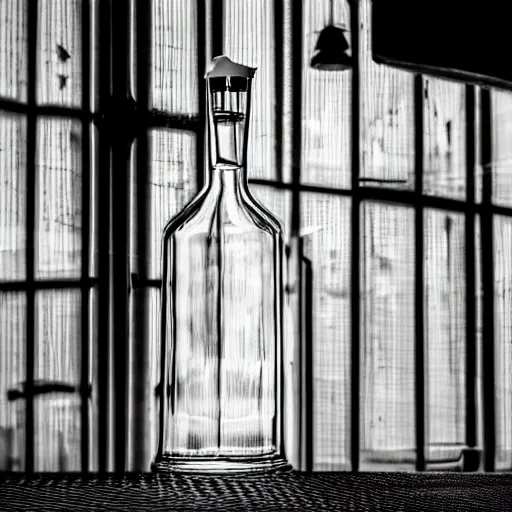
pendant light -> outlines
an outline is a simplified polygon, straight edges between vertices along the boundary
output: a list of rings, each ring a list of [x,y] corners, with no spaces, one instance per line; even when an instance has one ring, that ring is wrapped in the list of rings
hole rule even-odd
[[[334,0],[330,0],[330,18],[329,23],[320,33],[310,64],[312,68],[320,70],[333,71],[340,71],[348,69],[352,67],[352,59],[346,52],[350,47],[343,33],[347,31],[342,27],[334,25]]]

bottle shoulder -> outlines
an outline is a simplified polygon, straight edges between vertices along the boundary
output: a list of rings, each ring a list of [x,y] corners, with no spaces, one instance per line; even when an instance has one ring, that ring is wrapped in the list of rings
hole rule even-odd
[[[193,219],[194,215],[198,212],[205,198],[205,192],[200,192],[180,211],[169,219],[163,229],[163,237],[166,238],[188,223],[189,220]]]
[[[247,195],[247,199],[248,203],[252,205],[255,209],[256,213],[262,220],[264,222],[270,225],[271,229],[277,234],[282,235],[283,233],[283,226],[281,221],[262,203],[250,193],[250,190]]]
[[[279,221],[260,203],[251,196],[239,197],[239,201],[224,203],[216,197],[210,197],[204,193],[200,193],[179,213],[169,220],[164,229],[163,235],[165,240],[175,234],[192,235],[202,235],[211,236],[220,227],[224,231],[231,234],[241,233],[260,232],[275,236],[282,236],[282,227]]]

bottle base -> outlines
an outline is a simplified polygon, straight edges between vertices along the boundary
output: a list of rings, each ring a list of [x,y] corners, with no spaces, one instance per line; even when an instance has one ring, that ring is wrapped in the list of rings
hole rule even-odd
[[[181,456],[165,455],[155,460],[152,464],[151,468],[154,473],[180,473],[211,474],[258,473],[263,473],[286,472],[292,470],[292,466],[281,456],[274,454],[269,455],[249,456],[231,456],[187,457]]]

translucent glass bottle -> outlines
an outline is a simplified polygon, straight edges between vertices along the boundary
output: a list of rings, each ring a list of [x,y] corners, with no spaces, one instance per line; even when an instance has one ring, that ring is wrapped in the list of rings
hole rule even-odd
[[[159,444],[154,470],[214,472],[235,471],[262,471],[289,468],[283,453],[282,424],[282,372],[283,242],[280,222],[251,195],[247,185],[246,162],[252,79],[255,69],[235,64],[225,56],[216,58],[207,79],[210,171],[208,183],[193,201],[167,224],[163,236],[162,341],[162,388]]]

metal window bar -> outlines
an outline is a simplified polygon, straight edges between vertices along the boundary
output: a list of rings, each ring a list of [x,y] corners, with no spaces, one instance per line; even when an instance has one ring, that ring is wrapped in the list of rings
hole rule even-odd
[[[290,249],[291,253],[296,255],[289,260],[297,267],[291,268],[292,276],[296,276],[299,295],[298,300],[295,305],[297,318],[301,318],[308,313],[302,291],[307,289],[308,285],[306,272],[303,271],[303,265],[308,264],[304,255],[303,241],[300,236],[301,221],[300,194],[302,163],[302,63],[303,41],[302,37],[303,25],[303,7],[302,2],[293,2],[291,9],[291,77],[292,89],[291,103],[292,107],[291,124],[293,131],[291,138],[291,152],[292,156],[291,167],[292,174],[291,179],[291,236]],[[299,455],[298,459],[301,470],[311,471],[313,462],[313,422],[309,421],[313,415],[313,402],[310,398],[313,389],[301,382],[299,389],[299,401],[300,413],[298,417],[299,425]],[[298,331],[298,342],[300,346],[298,363],[301,377],[305,376],[307,369],[304,363],[307,333],[301,327]]]
[[[111,289],[110,276],[110,207],[111,203],[110,146],[105,133],[104,119],[98,125],[100,135],[98,143],[98,217],[104,221],[98,223],[98,267],[99,283],[98,306],[98,337],[97,354],[98,382],[97,386],[98,402],[98,469],[101,474],[111,469],[109,440],[111,427],[110,414],[112,402],[110,370],[111,349],[110,322]],[[108,0],[100,0],[98,7],[99,30],[97,35],[98,41],[98,47],[102,49],[96,57],[98,62],[98,108],[102,114],[108,110],[110,101],[110,41],[111,37],[110,26],[111,14]]]
[[[223,0],[211,0],[211,11],[212,19],[211,28],[212,26],[211,35],[211,39],[212,57],[219,56],[223,54],[223,47],[224,9]]]
[[[30,286],[26,281],[0,281],[0,291],[4,292],[11,291],[27,291],[30,287],[35,290],[58,289],[75,289],[81,285],[81,284],[90,288],[99,282],[98,278],[90,277],[85,277],[79,280],[75,279],[38,280],[33,282]]]
[[[350,427],[351,431],[351,449],[350,454],[352,471],[356,473],[359,469],[360,457],[360,416],[361,412],[360,403],[360,360],[361,356],[360,331],[360,289],[361,285],[360,260],[360,215],[363,189],[359,186],[360,166],[360,119],[361,111],[360,107],[359,56],[359,47],[360,5],[359,0],[351,0],[350,5],[352,69],[352,108],[351,153],[352,167],[351,186],[352,190],[351,233],[352,246],[351,257],[351,372],[351,403],[350,407],[351,417]]]
[[[91,170],[90,147],[90,123],[84,118],[82,124],[82,216],[81,297],[81,384],[80,388],[81,400],[81,427],[80,431],[81,449],[81,470],[86,474],[89,470],[89,433],[90,429],[89,400],[89,363],[90,359],[89,326],[89,304],[90,286],[88,278],[89,274],[90,218],[91,209],[90,204],[90,186]],[[82,111],[90,112],[90,43],[89,39],[90,29],[90,5],[89,0],[83,0],[82,7]]]
[[[466,406],[466,442],[469,452],[477,455],[478,434],[477,427],[476,378],[477,374],[476,359],[476,305],[475,301],[476,291],[475,267],[476,263],[475,252],[475,212],[471,207],[475,201],[475,90],[474,86],[467,85],[465,102],[466,118],[466,199],[468,206],[465,218],[465,233],[466,241],[465,256],[466,278],[466,379],[465,384]],[[479,464],[479,456],[474,456],[471,461],[464,461],[469,470],[476,468]]]
[[[283,107],[284,95],[283,88],[284,72],[283,68],[284,56],[284,40],[283,33],[284,9],[283,0],[274,0],[274,29],[275,51],[274,67],[275,81],[275,139],[276,179],[279,183],[283,181],[283,155],[282,151],[283,145]]]
[[[113,420],[115,432],[114,472],[121,473],[125,472],[126,460],[127,419],[126,415],[127,397],[127,342],[129,333],[128,324],[128,311],[129,271],[127,254],[129,254],[128,219],[129,162],[131,146],[134,134],[133,118],[129,118],[131,102],[129,56],[130,4],[123,0],[111,0],[111,8],[112,22],[111,26],[112,76],[111,82],[112,92],[109,119],[111,143],[112,188],[113,194],[111,215],[112,219],[112,308],[114,392],[114,406],[115,416]]]
[[[205,164],[207,161],[205,154],[206,104],[205,100],[206,92],[206,86],[204,78],[204,74],[206,66],[206,0],[197,0],[197,32],[198,62],[198,116],[196,128],[196,168],[198,169],[197,182],[198,191],[202,188],[205,182]]]
[[[95,117],[92,112],[83,110],[83,111],[75,107],[70,107],[58,105],[37,105],[36,108],[38,115],[45,116],[81,118],[83,120],[92,121]],[[29,111],[33,110],[33,107],[30,107],[29,103],[24,103],[13,100],[0,98],[0,109],[23,114],[28,114]]]
[[[34,382],[35,360],[35,300],[34,277],[35,255],[35,208],[36,164],[35,160],[36,154],[36,116],[37,48],[38,0],[30,0],[28,4],[28,51],[27,138],[27,210],[26,214],[27,224],[26,267],[27,294],[26,357],[26,371],[25,384],[26,398],[25,402],[26,412],[25,439],[25,471],[31,474],[34,470]]]
[[[291,26],[292,34],[292,120],[291,125],[293,126],[292,143],[292,177],[291,181],[292,201],[292,208],[291,229],[292,237],[298,237],[300,228],[300,198],[299,193],[301,177],[302,112],[302,30],[303,26],[302,7],[302,2],[294,2],[292,8],[292,22]],[[300,268],[299,271],[297,275],[300,275]]]
[[[420,200],[424,208],[440,209],[444,211],[481,213],[486,208],[490,210],[495,215],[512,216],[512,208],[501,206],[493,204],[485,207],[480,204],[471,204],[469,201],[430,195],[422,195],[419,199],[415,191],[407,190],[398,190],[376,187],[369,187],[365,186],[360,188],[358,192],[361,201],[384,201],[413,206]],[[350,189],[339,189],[327,186],[323,186],[306,184],[298,184],[300,192],[310,192],[322,194],[328,194],[341,196],[352,197],[353,193]],[[248,181],[252,184],[269,186],[279,190],[293,190],[292,184],[268,179],[252,178]]]
[[[484,420],[483,429],[484,470],[490,472],[495,470],[495,428],[495,398],[494,319],[494,239],[492,197],[493,182],[492,171],[491,104],[490,90],[482,87],[481,92],[480,112],[481,120],[481,162],[483,171],[482,182],[482,208],[480,216],[481,224],[481,253],[483,298],[482,311],[482,339],[483,389],[483,416]]]
[[[415,423],[416,445],[416,471],[422,471],[426,470],[425,443],[425,421],[426,417],[425,388],[425,353],[423,313],[424,307],[424,276],[423,272],[424,248],[424,214],[423,205],[421,200],[423,189],[424,126],[423,117],[424,102],[423,97],[423,80],[421,75],[416,75],[414,83],[414,113],[415,133],[414,142],[415,164],[415,192],[416,196],[415,217],[415,353]]]
[[[128,437],[131,459],[128,463],[128,469],[143,467],[146,447],[146,432],[144,422],[140,421],[147,406],[147,390],[145,390],[149,344],[136,342],[131,344],[129,356],[130,378],[128,399],[131,419],[128,425]],[[142,126],[137,134],[136,171],[136,189],[137,213],[136,226],[137,276],[144,279],[147,274],[147,227],[147,213],[148,207],[147,200],[148,166],[148,132]],[[147,84],[147,79],[149,67],[149,36],[151,24],[150,3],[137,1],[136,5],[134,29],[139,46],[136,53],[136,103],[144,119],[149,109],[149,90]],[[130,294],[132,298],[135,330],[134,336],[136,340],[145,340],[147,329],[147,314],[145,290],[133,286],[133,279],[130,288]]]

